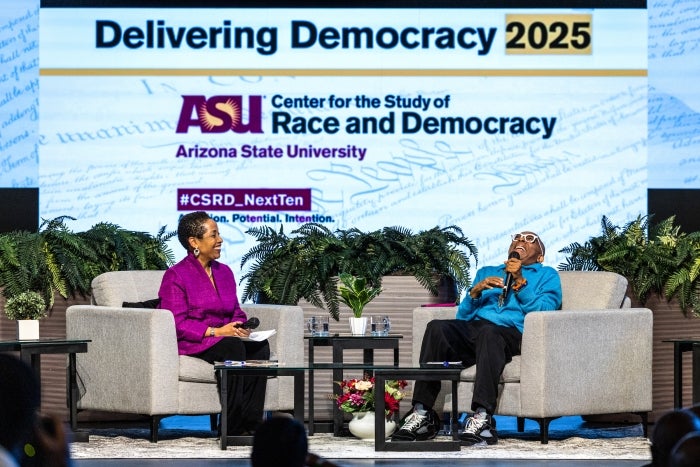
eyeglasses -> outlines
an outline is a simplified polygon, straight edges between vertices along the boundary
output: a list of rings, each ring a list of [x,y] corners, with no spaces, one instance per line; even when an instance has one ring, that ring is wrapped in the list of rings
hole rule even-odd
[[[540,239],[537,235],[530,233],[519,233],[511,235],[513,242],[524,241],[528,243],[533,243],[537,240],[541,253],[544,254],[544,249]]]
[[[511,235],[513,241],[524,241],[528,243],[533,243],[540,238],[537,235],[529,233],[518,233],[516,234]]]

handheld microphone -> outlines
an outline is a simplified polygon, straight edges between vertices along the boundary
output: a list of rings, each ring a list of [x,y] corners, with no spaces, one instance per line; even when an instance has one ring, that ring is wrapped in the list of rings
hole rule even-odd
[[[504,281],[504,285],[502,293],[499,302],[501,305],[504,303],[513,281],[513,277],[511,273],[507,273]],[[515,258],[520,259],[519,252],[514,251],[509,254],[508,259]]]
[[[251,317],[245,322],[239,325],[240,328],[245,329],[255,329],[259,326],[260,322],[258,318],[254,317]]]

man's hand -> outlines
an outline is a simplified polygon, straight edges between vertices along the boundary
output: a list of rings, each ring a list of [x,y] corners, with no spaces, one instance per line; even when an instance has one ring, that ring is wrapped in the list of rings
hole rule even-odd
[[[506,273],[510,273],[512,276],[514,281],[522,281],[523,277],[522,274],[522,261],[518,258],[509,258],[505,263],[505,269]]]
[[[469,293],[471,298],[475,299],[480,297],[483,290],[495,288],[504,288],[504,280],[500,277],[492,276],[486,278],[472,287]],[[511,274],[514,282],[523,282],[522,269],[522,263],[520,259],[516,258],[510,258],[504,262],[506,272]]]
[[[495,276],[491,276],[486,278],[475,285],[470,289],[470,294],[471,298],[475,299],[480,297],[483,291],[483,290],[495,288],[503,288],[504,285],[503,278]]]

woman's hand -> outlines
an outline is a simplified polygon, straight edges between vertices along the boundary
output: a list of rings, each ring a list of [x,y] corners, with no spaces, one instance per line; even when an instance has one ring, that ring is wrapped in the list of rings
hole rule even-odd
[[[242,323],[241,321],[236,321],[227,324],[217,329],[216,335],[221,336],[244,337],[249,337],[251,331],[240,327]]]
[[[244,323],[240,321],[236,321],[227,324],[223,326],[215,328],[211,327],[207,328],[207,337],[222,337],[226,336],[235,337],[241,337],[241,338],[250,336],[251,330],[242,328],[241,325]]]

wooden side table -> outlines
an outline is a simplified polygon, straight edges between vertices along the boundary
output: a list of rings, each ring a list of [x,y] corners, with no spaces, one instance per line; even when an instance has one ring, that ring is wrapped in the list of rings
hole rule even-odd
[[[278,365],[262,366],[234,365],[216,364],[214,369],[220,373],[220,396],[222,408],[220,422],[221,427],[220,448],[225,451],[228,445],[252,445],[253,436],[229,436],[227,432],[228,404],[228,380],[225,373],[230,372],[241,375],[264,376],[294,376],[294,418],[304,424],[304,375],[307,367],[302,366],[290,366]]]
[[[363,349],[363,364],[370,372],[374,364],[374,349],[388,349],[393,351],[394,366],[399,366],[399,340],[404,336],[397,334],[390,334],[386,336],[381,336],[341,334],[334,334],[329,336],[304,336],[308,339],[309,387],[309,417],[308,436],[313,435],[315,430],[314,415],[314,369],[324,369],[322,365],[318,365],[314,359],[314,347],[332,346],[332,373],[333,381],[341,381],[343,377],[343,355],[345,350],[352,349]],[[334,436],[340,436],[343,423],[343,413],[334,405],[333,412],[334,416],[333,427]],[[341,388],[334,385],[334,392],[336,396],[341,394]]]
[[[458,451],[462,448],[459,438],[457,392],[461,371],[465,368],[460,365],[432,366],[405,368],[387,368],[375,369],[375,451]],[[451,425],[452,441],[438,441],[434,440],[405,442],[386,442],[384,418],[376,414],[385,413],[385,383],[387,379],[428,380],[448,380],[452,382],[451,388],[452,398]]]
[[[661,342],[674,343],[674,408],[678,409],[683,407],[682,395],[683,375],[682,354],[686,352],[692,351],[692,404],[700,403],[700,337],[694,338],[681,338],[664,340]]]
[[[73,433],[73,441],[88,441],[89,436],[87,432],[78,432],[77,427],[77,394],[76,353],[87,353],[89,340],[63,339],[58,338],[54,339],[0,341],[0,351],[18,351],[21,359],[33,368],[36,373],[39,384],[41,384],[41,354],[68,354],[68,362],[69,377],[67,391],[70,417],[70,426]]]

